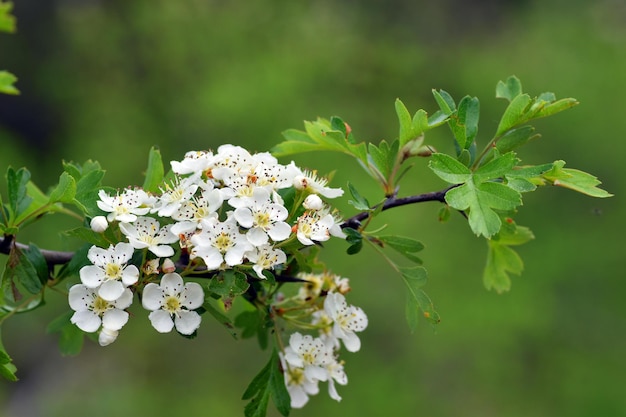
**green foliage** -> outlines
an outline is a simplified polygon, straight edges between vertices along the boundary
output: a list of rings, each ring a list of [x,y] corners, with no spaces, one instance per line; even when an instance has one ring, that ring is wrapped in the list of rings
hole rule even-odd
[[[152,147],[149,153],[148,166],[145,175],[145,180],[142,188],[148,192],[159,192],[159,186],[162,182],[164,177],[164,168],[162,160],[161,154],[158,148]]]
[[[588,173],[574,169],[564,168],[565,161],[555,161],[551,169],[542,173],[542,178],[546,180],[553,185],[570,189],[593,197],[605,198],[613,195],[604,190],[597,187],[601,182],[594,176]]]
[[[254,378],[244,393],[242,399],[251,401],[245,406],[245,417],[265,417],[270,397],[278,410],[283,416],[288,416],[291,410],[290,397],[285,386],[284,378],[280,368],[280,360],[277,351],[274,349],[267,364]]]
[[[84,341],[84,333],[69,321],[73,313],[71,310],[59,316],[49,323],[46,329],[47,333],[59,333],[59,343],[58,341],[59,350],[63,356],[73,356],[77,355],[81,352]]]
[[[14,33],[16,29],[16,19],[11,13],[13,6],[12,2],[6,2],[0,1],[0,32]],[[0,93],[15,95],[19,94],[19,90],[14,85],[17,79],[12,73],[2,70],[0,73]]]

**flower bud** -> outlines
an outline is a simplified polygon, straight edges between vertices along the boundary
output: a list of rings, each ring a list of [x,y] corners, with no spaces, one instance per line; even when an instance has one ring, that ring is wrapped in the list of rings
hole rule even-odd
[[[322,199],[317,195],[315,194],[311,194],[304,199],[303,205],[306,209],[311,210],[321,210],[324,206]]]
[[[98,341],[101,346],[106,346],[114,342],[116,339],[119,333],[119,331],[115,330],[111,330],[104,327],[103,327],[100,332],[99,334]]]
[[[303,175],[296,175],[293,179],[293,185],[295,189],[300,190],[306,189],[308,186],[308,182],[307,178]]]
[[[174,263],[170,258],[166,258],[163,262],[162,267],[163,272],[166,273],[172,273],[176,271],[176,267]]]
[[[91,228],[94,232],[99,233],[103,233],[108,227],[108,222],[105,216],[96,216],[91,220],[90,225]]]

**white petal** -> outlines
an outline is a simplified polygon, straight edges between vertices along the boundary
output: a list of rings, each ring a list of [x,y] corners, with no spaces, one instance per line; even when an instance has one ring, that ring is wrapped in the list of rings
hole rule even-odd
[[[199,326],[201,322],[201,317],[197,312],[193,311],[183,311],[185,310],[179,312],[178,316],[175,318],[175,322],[176,330],[180,333],[185,335],[189,335],[193,333]]]
[[[185,308],[189,310],[193,310],[201,306],[204,302],[204,293],[201,285],[197,283],[191,282],[186,284],[183,291],[181,295],[181,302]]]
[[[243,261],[243,256],[245,252],[251,249],[251,245],[238,244],[227,251],[224,257],[225,262],[230,266],[240,265]]]
[[[262,228],[258,227],[254,227],[246,233],[246,237],[251,244],[257,247],[261,246],[268,243],[268,236],[266,232]]]
[[[87,256],[91,263],[98,266],[103,266],[110,261],[109,251],[105,249],[98,247],[94,245],[89,250]]]
[[[170,273],[164,275],[161,280],[161,284],[160,285],[166,295],[176,296],[180,295],[183,289],[184,282],[182,278],[179,274],[175,273]]]
[[[101,267],[90,265],[89,266],[85,266],[80,269],[79,273],[81,281],[84,285],[90,288],[95,288],[99,286],[102,282],[105,274]]]
[[[72,309],[76,311],[84,311],[88,310],[93,301],[93,297],[94,291],[81,284],[76,284],[70,288],[68,298],[69,304]]]
[[[336,389],[333,379],[329,379],[328,384],[328,388],[329,396],[333,399],[337,401],[341,401],[342,398],[339,395]]]
[[[112,254],[113,258],[117,261],[117,263],[121,264],[125,263],[130,260],[132,256],[134,251],[133,247],[129,244],[124,242],[119,242],[115,247]]]
[[[291,226],[284,222],[277,222],[271,227],[267,231],[272,240],[276,242],[281,241],[286,239],[290,236],[291,232]]]
[[[253,226],[253,218],[252,213],[250,209],[246,207],[239,207],[234,212],[234,216],[237,221],[242,227],[249,228]]]
[[[125,267],[122,273],[122,281],[126,287],[134,284],[138,281],[139,272],[138,268],[134,265],[129,265]]]
[[[174,250],[171,246],[163,245],[160,245],[156,246],[150,246],[148,249],[158,257],[169,257],[173,255],[175,251]]]
[[[304,376],[310,379],[313,380],[325,381],[328,380],[328,375],[327,371],[323,368],[318,366],[306,366],[304,370]]]
[[[208,270],[213,270],[218,269],[221,265],[223,261],[223,256],[219,250],[213,247],[204,247],[200,248],[196,248],[195,255],[202,258]]]
[[[100,327],[101,323],[101,319],[97,314],[92,311],[79,311],[74,313],[70,320],[71,323],[75,324],[82,330],[89,333],[95,332]]]
[[[142,300],[142,306],[146,309],[151,311],[160,309],[163,305],[164,295],[163,291],[156,283],[150,283],[145,286],[143,293]]]
[[[291,402],[291,408],[302,408],[308,402],[309,398],[308,396],[300,386],[296,385],[287,386],[288,392],[290,396]]]
[[[97,290],[98,295],[103,299],[110,302],[115,300],[120,297],[123,293],[125,288],[121,282],[114,280],[108,280],[103,283]]]
[[[344,343],[344,345],[349,352],[357,352],[359,349],[360,351],[361,343],[359,338],[355,333],[351,332],[345,332],[342,338],[341,338]]]
[[[171,331],[174,327],[174,323],[169,313],[163,310],[157,310],[149,313],[149,318],[153,327],[160,333],[167,333]]]
[[[102,321],[102,327],[112,330],[120,330],[127,322],[129,318],[129,313],[119,309],[115,308],[107,311],[103,314]]]
[[[111,303],[115,306],[115,307],[122,310],[127,308],[132,304],[133,300],[133,294],[131,290],[127,288],[126,288],[120,297]]]

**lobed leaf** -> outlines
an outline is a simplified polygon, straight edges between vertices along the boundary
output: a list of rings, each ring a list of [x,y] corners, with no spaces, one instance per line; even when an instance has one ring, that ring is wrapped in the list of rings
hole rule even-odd
[[[556,186],[560,186],[566,188],[594,197],[603,198],[610,197],[613,195],[598,187],[597,186],[602,183],[594,176],[586,172],[574,169],[564,168],[565,162],[561,160],[554,162],[553,167],[541,176]]]
[[[521,81],[514,75],[507,78],[506,82],[500,81],[496,84],[496,98],[503,98],[511,101],[518,96],[522,94],[522,88]]]
[[[8,94],[13,95],[19,95],[20,93],[18,89],[14,85],[18,79],[15,75],[7,71],[0,71],[0,93]]]
[[[288,416],[291,409],[290,397],[285,385],[284,378],[280,368],[280,360],[276,349],[274,349],[269,361],[264,367],[253,379],[242,396],[242,400],[250,400],[244,410],[246,417],[262,417],[266,416],[269,399],[272,398],[279,412],[284,416]]]
[[[64,171],[60,176],[59,181],[57,185],[52,191],[49,198],[49,203],[55,203],[57,202],[68,203],[72,202],[76,195],[77,188],[76,181],[69,173]]]
[[[446,154],[440,153],[435,153],[430,156],[429,167],[434,171],[436,175],[443,179],[443,180],[453,184],[460,184],[469,180],[472,174],[469,168],[454,158]]]

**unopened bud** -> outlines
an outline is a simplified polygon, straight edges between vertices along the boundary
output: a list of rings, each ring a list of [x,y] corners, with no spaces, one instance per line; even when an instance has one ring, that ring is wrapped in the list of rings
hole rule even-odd
[[[293,181],[293,185],[295,189],[300,190],[306,189],[308,186],[308,182],[307,178],[303,175],[298,175],[294,177]]]
[[[172,273],[176,271],[176,267],[174,263],[170,258],[166,258],[163,262],[162,267],[163,272],[166,273]]]
[[[91,228],[94,232],[99,233],[103,233],[108,227],[108,222],[105,216],[96,216],[91,220],[90,225]]]
[[[106,346],[114,342],[116,339],[119,333],[119,331],[115,330],[111,330],[107,328],[103,327],[99,334],[98,341],[101,346]]]
[[[315,194],[311,194],[304,199],[303,205],[306,209],[311,210],[321,210],[324,206],[322,199],[317,195]]]

